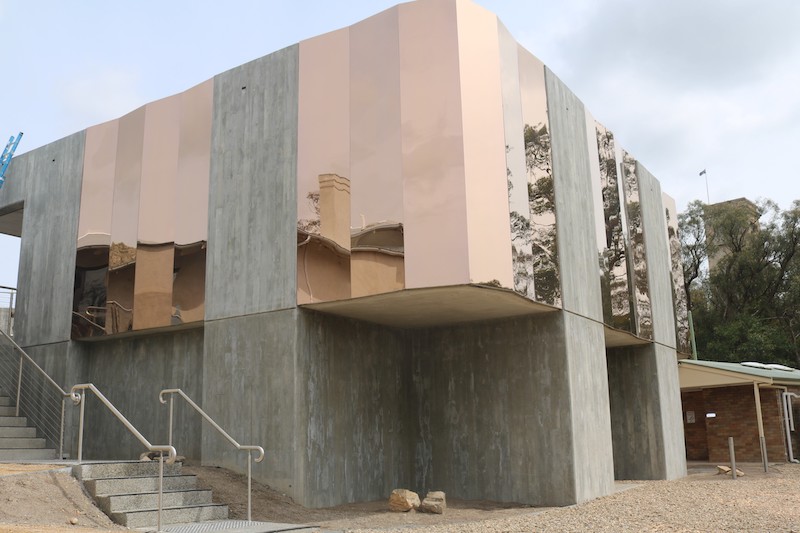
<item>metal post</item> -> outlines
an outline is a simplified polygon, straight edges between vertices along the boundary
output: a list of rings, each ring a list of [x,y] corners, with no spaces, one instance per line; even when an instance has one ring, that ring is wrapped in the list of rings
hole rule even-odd
[[[61,404],[61,417],[60,426],[59,449],[59,457],[58,455],[59,460],[64,460],[63,449],[64,430],[65,410],[65,398],[62,397]]]
[[[736,463],[734,449],[734,442],[733,437],[729,437],[728,440],[729,452],[731,464],[732,479],[735,480],[737,479],[736,470]]]
[[[15,416],[19,417],[21,392],[21,387],[23,367],[23,362],[24,360],[21,354],[20,359],[18,375],[18,381],[16,403],[16,414]]]
[[[690,335],[691,348],[692,352],[691,357],[692,360],[697,360],[697,352],[695,334],[693,322],[692,312],[690,309],[688,312],[689,331]]]
[[[251,488],[251,481],[252,459],[252,452],[248,450],[248,522],[252,522],[251,509],[251,499],[252,495]]]
[[[761,405],[760,394],[758,383],[753,383],[754,389],[754,395],[756,407],[757,420],[763,466],[764,472],[768,472],[768,463],[767,452]]]
[[[159,478],[158,501],[157,526],[157,531],[160,532],[161,530],[162,506],[163,484],[163,460],[164,462],[163,451],[159,453]]]
[[[80,398],[81,400],[80,404],[79,427],[78,453],[78,457],[77,461],[80,465],[82,461],[83,430],[84,426],[84,415],[85,401],[86,399],[85,394],[80,394]]]
[[[168,444],[173,446],[173,409],[174,395],[170,394],[169,413],[169,423]]]
[[[7,328],[6,330],[9,336],[12,336],[12,318],[14,306],[14,291],[8,293],[10,298],[9,303],[9,312],[7,320]]]

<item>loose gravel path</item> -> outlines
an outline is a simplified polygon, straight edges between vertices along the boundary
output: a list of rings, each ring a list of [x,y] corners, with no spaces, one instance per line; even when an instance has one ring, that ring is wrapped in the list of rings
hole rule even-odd
[[[748,475],[735,481],[712,473],[695,474],[681,480],[640,482],[633,488],[572,507],[552,509],[506,518],[464,523],[444,523],[411,530],[430,532],[671,532],[800,532],[800,465],[773,465],[769,474],[764,474],[759,465],[748,465],[743,468]],[[360,533],[398,531],[409,533],[409,528],[351,529]]]

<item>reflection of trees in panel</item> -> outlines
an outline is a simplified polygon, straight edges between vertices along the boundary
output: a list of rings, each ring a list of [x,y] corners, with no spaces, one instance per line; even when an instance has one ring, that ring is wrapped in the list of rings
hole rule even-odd
[[[510,228],[512,243],[512,264],[514,280],[514,290],[528,298],[535,299],[531,234],[531,223],[527,213],[521,213],[512,209],[510,213]],[[527,189],[521,192],[515,192],[513,180],[516,179],[507,166],[507,181],[509,201],[509,206],[518,205],[513,200],[514,195],[525,194],[525,204],[527,204]],[[527,185],[527,179],[523,176],[519,178],[524,180],[523,185]],[[510,152],[510,147],[506,146],[506,153]]]
[[[599,258],[602,275],[601,284],[603,299],[604,322],[612,327],[632,331],[625,239],[621,211],[618,177],[613,134],[598,123],[596,128],[605,228],[606,244],[605,249]]]
[[[528,199],[531,214],[529,236],[531,246],[532,266],[534,281],[535,296],[537,300],[553,305],[561,306],[560,283],[558,265],[558,252],[556,236],[556,221],[554,187],[552,172],[550,136],[546,123],[539,123],[533,126],[526,124],[524,128],[524,135],[527,175],[528,175]]]
[[[672,278],[674,311],[676,319],[676,337],[678,350],[684,353],[691,353],[689,337],[688,308],[683,276],[681,243],[678,235],[677,220],[676,214],[666,208],[665,215],[667,220],[668,240],[670,252]]]
[[[300,230],[313,234],[320,234],[320,195],[319,191],[311,191],[306,195],[309,205],[310,205],[315,216],[312,218],[298,220],[297,227]]]
[[[637,325],[637,333],[641,338],[652,339],[652,321],[647,270],[643,225],[638,186],[638,179],[635,172],[636,162],[634,158],[627,153],[623,151],[623,176],[626,200],[626,210],[630,239],[634,301],[635,318]]]

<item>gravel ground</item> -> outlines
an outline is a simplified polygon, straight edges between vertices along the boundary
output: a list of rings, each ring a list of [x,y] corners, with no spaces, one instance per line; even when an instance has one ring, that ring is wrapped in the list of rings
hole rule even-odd
[[[769,474],[759,473],[759,465],[747,465],[742,469],[749,475],[735,480],[711,473],[695,474],[681,480],[667,481],[639,482],[633,488],[571,507],[552,509],[506,518],[464,523],[446,523],[419,528],[415,531],[438,532],[584,532],[715,532],[719,531],[776,532],[800,532],[800,465],[773,465]],[[410,531],[406,528],[352,529],[347,531],[369,532]]]

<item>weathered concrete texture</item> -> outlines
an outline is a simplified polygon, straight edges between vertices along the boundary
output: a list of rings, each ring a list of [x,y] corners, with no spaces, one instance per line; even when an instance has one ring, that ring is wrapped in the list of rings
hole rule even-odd
[[[201,405],[202,377],[203,331],[199,328],[186,330],[91,343],[80,343],[85,357],[83,375],[71,383],[93,383],[152,444],[166,444],[168,440],[169,407],[159,403],[158,393],[165,388],[180,388]],[[84,436],[84,457],[91,459],[135,459],[146,450],[90,391],[87,395]],[[176,398],[173,427],[173,444],[180,455],[196,459],[200,458],[200,438],[201,418],[183,401]]]
[[[26,188],[20,256],[15,336],[17,343],[23,347],[69,340],[70,335],[76,249],[76,241],[83,162],[84,132],[80,132],[47,145],[25,155],[25,173],[14,178],[26,182]]]
[[[537,505],[565,505],[610,493],[613,483],[610,461],[610,444],[604,444],[604,431],[591,433],[591,429],[609,419],[607,398],[603,398],[605,379],[597,379],[583,360],[589,350],[603,351],[602,331],[565,319],[565,313],[555,313],[544,316],[421,331],[414,335],[414,382],[418,405],[419,436],[417,445],[415,471],[417,488],[441,490],[457,498],[526,502]],[[566,340],[572,333],[567,326],[589,334],[581,340],[587,347],[583,350],[576,350],[577,342]],[[578,428],[571,418],[581,411],[580,420],[599,419],[585,428]],[[599,446],[596,454],[585,461],[586,452],[593,445]],[[580,373],[586,373],[587,379],[571,382]]]
[[[306,380],[296,361],[296,310],[286,310],[227,319],[205,322],[205,349],[203,359],[203,379],[204,385],[201,405],[215,421],[242,445],[261,445],[266,451],[264,462],[252,465],[254,478],[292,496],[299,502],[304,503],[295,480],[298,476],[298,465],[305,447],[296,443],[298,428],[305,428],[305,422],[298,410],[302,409]],[[246,473],[248,453],[237,450],[210,426],[204,425],[202,433],[202,455],[204,464],[220,466]]]
[[[652,174],[641,164],[637,162],[636,171],[639,182],[639,189],[647,263],[648,281],[651,299],[654,342],[676,349],[675,314],[673,303],[671,260],[667,238],[666,216],[663,204],[660,184]]]
[[[588,280],[596,280],[598,275],[598,258],[589,156],[587,142],[585,110],[582,102],[545,66],[545,77],[552,152],[559,258],[564,309],[585,317],[602,322],[602,298],[599,284]]]
[[[28,168],[30,161],[34,158],[30,152],[13,157],[6,171],[4,184],[0,192],[0,215],[13,211],[22,206],[26,198],[28,185],[31,180],[29,176]]]
[[[298,68],[298,46],[296,45],[238,67],[215,77],[210,177],[208,257],[206,275],[206,320],[224,318],[293,307],[296,301],[296,187]]]
[[[305,453],[303,503],[308,506],[320,507],[355,501],[368,501],[387,498],[394,488],[409,488],[413,480],[413,448],[415,440],[414,407],[411,386],[411,354],[408,333],[381,326],[309,312],[299,311],[298,356],[300,364],[308,369],[298,373],[300,388],[308,413],[298,420],[298,450]]]
[[[644,346],[609,349],[607,360],[610,397],[614,460],[614,474],[616,479],[672,479],[686,475],[685,452],[683,442],[682,416],[674,350],[655,344]]]

